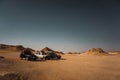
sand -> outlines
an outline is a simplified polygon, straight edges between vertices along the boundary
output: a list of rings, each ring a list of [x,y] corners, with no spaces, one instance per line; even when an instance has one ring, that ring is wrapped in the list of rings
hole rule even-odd
[[[83,54],[68,54],[62,55],[62,59],[60,60],[56,60],[38,61],[30,61],[20,60],[19,57],[19,52],[14,52],[4,51],[6,52],[0,51],[0,56],[4,56],[6,58],[2,60],[0,60],[0,80],[17,80],[19,77],[19,80],[120,80],[120,55],[106,56],[100,56]],[[13,79],[10,79],[11,78]]]

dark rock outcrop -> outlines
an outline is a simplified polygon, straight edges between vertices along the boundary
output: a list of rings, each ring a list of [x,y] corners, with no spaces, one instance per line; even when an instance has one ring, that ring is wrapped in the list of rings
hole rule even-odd
[[[47,47],[44,48],[40,51],[46,54],[50,52],[52,52],[58,54],[64,54],[64,53],[59,51],[55,51]]]

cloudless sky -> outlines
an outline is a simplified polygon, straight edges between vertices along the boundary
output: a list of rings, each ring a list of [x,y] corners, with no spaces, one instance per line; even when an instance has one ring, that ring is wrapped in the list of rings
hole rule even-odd
[[[18,45],[22,45],[26,47],[31,47],[31,48],[39,50],[47,46],[55,50],[66,51],[64,52],[74,51],[78,52],[79,51],[84,51],[89,49],[90,48],[97,47],[102,48],[105,50],[120,50],[120,1],[118,0],[0,0],[0,43],[13,44]]]

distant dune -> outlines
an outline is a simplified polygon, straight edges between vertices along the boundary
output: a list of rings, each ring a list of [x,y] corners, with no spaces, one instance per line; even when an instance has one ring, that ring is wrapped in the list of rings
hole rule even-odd
[[[109,54],[116,55],[120,55],[120,51],[109,51]]]
[[[20,51],[24,49],[26,49],[21,45],[10,45],[4,44],[0,44],[0,50],[7,51]]]
[[[21,51],[25,49],[27,49],[21,45],[12,45],[4,44],[0,44],[0,51]],[[28,48],[33,51],[35,51],[31,48]]]

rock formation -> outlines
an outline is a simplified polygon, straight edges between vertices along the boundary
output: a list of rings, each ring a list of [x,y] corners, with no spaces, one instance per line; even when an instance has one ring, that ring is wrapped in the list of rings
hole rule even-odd
[[[87,54],[99,55],[103,55],[108,53],[104,51],[100,48],[91,48],[93,49],[89,49],[87,52]]]
[[[47,47],[44,48],[40,51],[46,54],[50,52],[53,52],[57,54],[64,54],[64,53],[59,51],[55,51]]]

